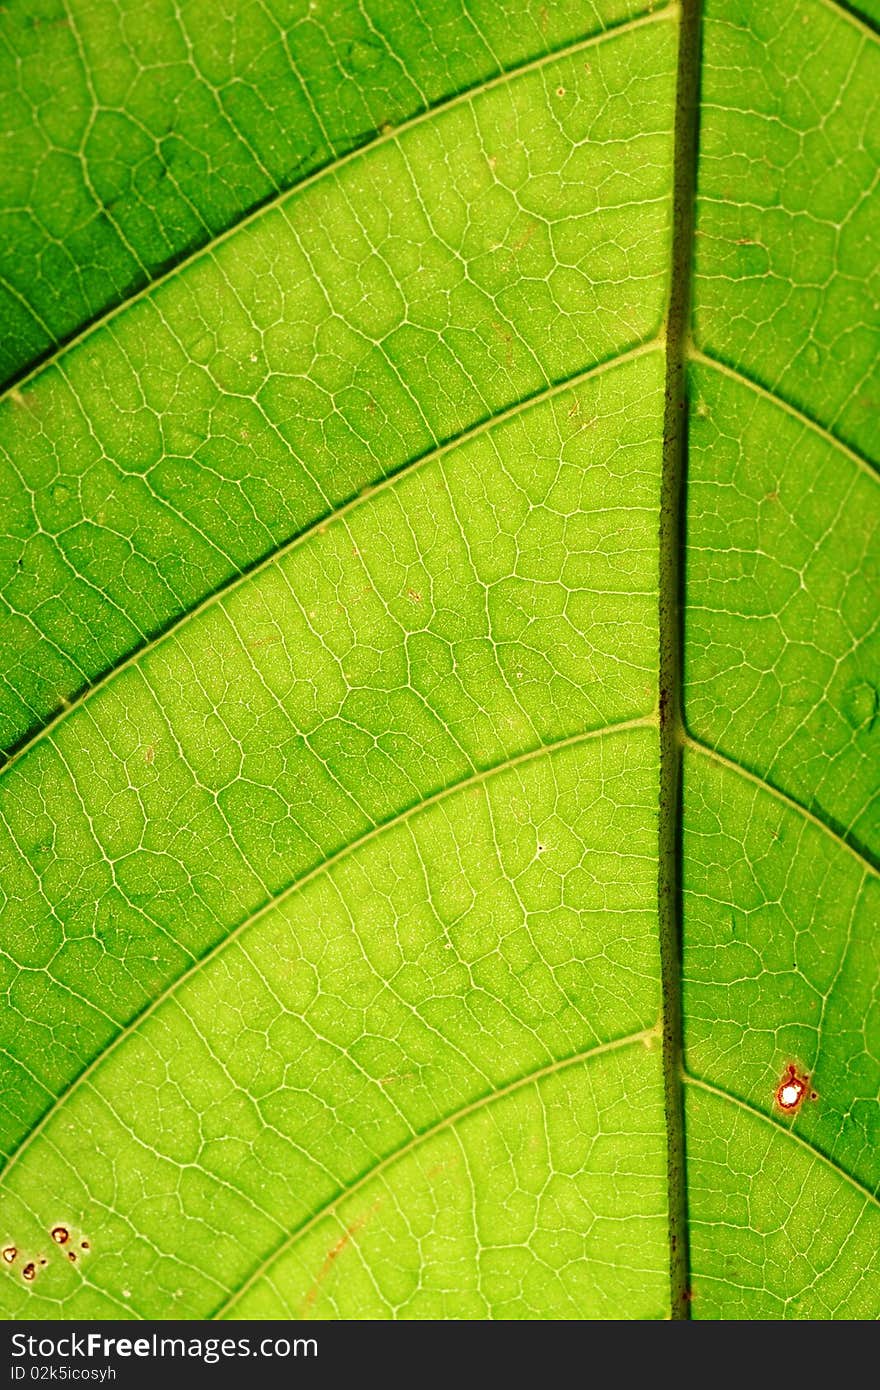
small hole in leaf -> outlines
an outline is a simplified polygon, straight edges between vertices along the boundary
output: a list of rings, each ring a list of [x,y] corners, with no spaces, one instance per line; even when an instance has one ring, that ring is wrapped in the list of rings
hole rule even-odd
[[[800,1071],[796,1063],[791,1062],[786,1065],[784,1073],[777,1086],[774,1098],[777,1109],[784,1114],[793,1116],[797,1114],[805,1098],[809,1092],[810,1076],[804,1072]]]
[[[9,1264],[13,1263],[17,1256],[17,1248],[14,1246],[6,1246],[2,1252],[2,1257],[5,1262]]]

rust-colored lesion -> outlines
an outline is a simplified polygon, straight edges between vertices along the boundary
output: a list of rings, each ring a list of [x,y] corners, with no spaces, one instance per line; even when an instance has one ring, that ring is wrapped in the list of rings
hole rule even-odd
[[[806,1099],[813,1101],[818,1100],[818,1092],[812,1087],[810,1074],[795,1061],[788,1061],[774,1092],[774,1106],[779,1113],[788,1117],[793,1117],[797,1115]]]
[[[370,1210],[349,1224],[340,1236],[327,1252],[313,1284],[305,1297],[304,1310],[306,1316],[314,1305],[322,1285],[332,1270],[336,1261],[351,1244],[356,1243],[357,1237],[379,1208],[381,1202],[377,1201]]]
[[[32,1254],[22,1249],[12,1240],[0,1249],[0,1257],[7,1266],[16,1266],[21,1277],[27,1284],[32,1284],[43,1269],[49,1266],[50,1260],[44,1252]],[[76,1263],[81,1255],[71,1247],[74,1243],[74,1233],[68,1225],[59,1223],[47,1229],[47,1233],[51,1241],[65,1253],[69,1262]],[[88,1254],[91,1249],[91,1241],[87,1236],[79,1234],[79,1251]]]

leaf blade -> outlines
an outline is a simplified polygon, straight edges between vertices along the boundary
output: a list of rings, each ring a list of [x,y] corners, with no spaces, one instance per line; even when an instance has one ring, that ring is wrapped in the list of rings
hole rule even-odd
[[[446,54],[413,21],[406,40],[440,86],[416,88],[352,44],[362,77],[342,93],[341,120],[393,89],[402,122],[357,151],[327,136],[336,158],[251,217],[245,177],[236,227],[206,244],[57,354],[0,404],[10,510],[0,553],[9,638],[0,707],[15,755],[0,772],[4,1174],[0,1220],[17,1251],[0,1293],[12,1316],[659,1317],[700,1317],[873,1317],[880,1307],[870,1256],[876,1225],[875,781],[876,629],[870,599],[878,529],[867,379],[871,304],[863,232],[875,214],[864,124],[877,48],[869,26],[829,0],[709,0],[705,12],[692,343],[687,311],[696,46],[672,81],[681,12],[613,10],[581,36],[563,5],[539,42],[530,16],[492,10],[502,48],[470,47],[471,87],[448,85],[458,10],[433,12]],[[792,1059],[809,1071],[820,1096],[785,1120],[772,1109],[779,1076]],[[29,1281],[20,1271],[60,1219],[87,1241]],[[678,548],[687,535],[684,670],[677,645]],[[322,72],[297,89],[320,125]],[[687,515],[678,517],[687,404]],[[219,44],[210,77],[229,117]],[[409,6],[386,13],[389,52]],[[695,39],[701,6],[686,0],[685,31]]]

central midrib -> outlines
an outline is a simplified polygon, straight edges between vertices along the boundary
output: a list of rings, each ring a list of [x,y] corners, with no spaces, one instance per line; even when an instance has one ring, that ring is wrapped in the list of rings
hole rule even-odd
[[[687,440],[687,345],[689,340],[699,95],[701,0],[681,0],[674,126],[673,197],[669,305],[667,316],[665,405],[660,500],[658,614],[659,644],[659,728],[660,762],[658,837],[658,913],[663,1009],[662,1047],[666,1128],[670,1290],[670,1317],[685,1321],[690,1316],[689,1266],[684,1127],[680,853],[681,835],[681,771],[684,731],[682,716],[682,576],[683,514]]]

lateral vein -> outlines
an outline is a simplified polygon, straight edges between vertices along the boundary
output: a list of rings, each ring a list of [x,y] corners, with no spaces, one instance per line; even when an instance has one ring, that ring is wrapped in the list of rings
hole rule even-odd
[[[857,861],[864,872],[874,877],[880,877],[880,868],[868,852],[857,847],[844,833],[836,829],[793,797],[731,757],[724,754],[686,732],[684,736],[685,746],[733,772],[774,797],[817,827]]]
[[[10,1153],[0,1172],[0,1186],[6,1181],[13,1168],[74,1092],[91,1080],[101,1065],[169,999],[204,967],[208,965],[261,919],[277,908],[312,881],[372,841],[453,795],[482,784],[510,769],[598,738],[650,726],[656,722],[656,717],[652,714],[633,718],[600,728],[578,733],[550,744],[545,744],[483,769],[440,790],[405,809],[390,819],[376,824],[363,834],[316,864],[304,874],[273,895],[171,982],[118,1032],[56,1097],[37,1122]]]
[[[598,33],[500,71],[493,76],[424,108],[392,128],[381,130],[374,138],[342,155],[334,157],[302,179],[272,192],[219,233],[176,261],[163,273],[148,281],[135,292],[93,317],[79,330],[6,382],[0,395],[0,402],[49,368],[64,355],[129,308],[147,297],[203,257],[210,256],[221,245],[267,213],[378,148],[393,142],[412,129],[449,110],[465,104],[506,83],[599,45],[603,41],[666,19],[674,8],[675,0],[670,0],[659,8],[622,23],[610,25]]]
[[[300,547],[324,529],[422,468],[528,411],[594,378],[658,349],[662,339],[650,340],[527,396],[402,464],[376,482],[368,485],[330,511],[323,513],[307,526],[245,568],[239,570],[204,597],[199,603],[181,613],[153,635],[133,648],[116,664],[107,668],[56,712],[18,742],[0,763],[0,777],[84,704],[128,668],[134,666],[165,641],[178,634],[188,623]]]
[[[528,1086],[599,1055],[622,1049],[640,1042],[648,1045],[658,1029],[647,1029],[598,1045],[570,1057],[553,1062],[481,1097],[447,1116],[428,1129],[418,1134],[366,1170],[355,1182],[339,1191],[300,1226],[290,1233],[257,1267],[238,1289],[234,1290],[223,1304],[208,1316],[208,1320],[220,1320],[272,1266],[280,1258],[341,1203],[351,1198],[368,1183],[422,1144],[480,1110]]]
[[[684,1079],[685,1085],[690,1085],[714,1095],[758,1118],[806,1150],[810,1155],[819,1160],[849,1184],[874,1206],[880,1208],[880,1198],[858,1179],[836,1163],[828,1155],[805,1139],[794,1130],[766,1112],[720,1087],[689,1074],[685,1073]]]
[[[703,350],[691,347],[688,355],[690,360],[707,367],[747,387],[782,410],[829,445],[842,453],[858,468],[876,482],[880,480],[877,467],[866,457],[848,445],[826,428],[808,416],[776,392],[762,385],[750,377]]]

